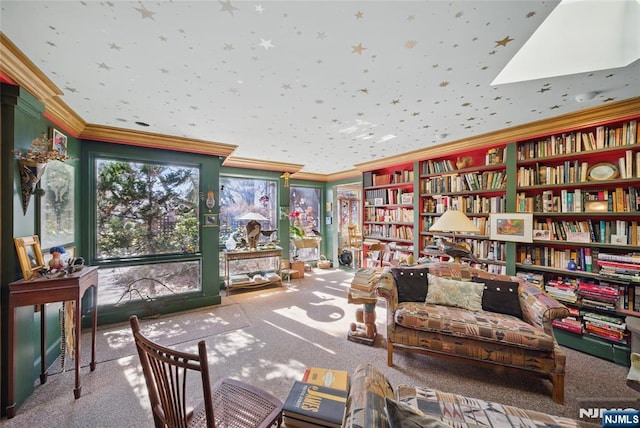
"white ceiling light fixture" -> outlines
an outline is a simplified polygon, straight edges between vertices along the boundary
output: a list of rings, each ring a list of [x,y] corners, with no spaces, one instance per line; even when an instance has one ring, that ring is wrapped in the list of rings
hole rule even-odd
[[[640,0],[617,0],[605,1],[583,0],[563,0],[551,13],[493,81],[491,85],[496,85],[609,69],[624,67],[640,59]]]

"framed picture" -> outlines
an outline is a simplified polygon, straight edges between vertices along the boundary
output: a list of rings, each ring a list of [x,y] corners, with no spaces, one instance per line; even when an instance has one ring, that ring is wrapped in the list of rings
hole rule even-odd
[[[205,213],[203,216],[203,227],[215,227],[219,226],[218,215],[219,214],[215,214]]]
[[[401,195],[401,204],[405,205],[410,204],[408,205],[413,204],[413,193],[405,193]]]
[[[531,213],[492,213],[490,216],[490,222],[491,232],[490,239],[497,240],[520,242],[532,242],[532,229],[533,217]]]
[[[60,131],[52,127],[52,133],[51,138],[53,146],[52,149],[58,151],[61,155],[66,156],[68,152],[67,149],[67,136]]]
[[[35,273],[44,268],[44,262],[39,239],[37,235],[14,238],[14,241],[24,280],[29,280]]]

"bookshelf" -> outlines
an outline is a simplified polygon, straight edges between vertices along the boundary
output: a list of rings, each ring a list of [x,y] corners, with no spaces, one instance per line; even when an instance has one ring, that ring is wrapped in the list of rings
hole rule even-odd
[[[428,147],[393,159],[375,160],[356,165],[364,174],[365,188],[375,190],[372,176],[365,171],[377,171],[384,174],[413,165],[415,172],[414,224],[416,256],[440,257],[434,246],[436,234],[429,232],[429,228],[447,207],[456,207],[464,212],[483,230],[481,234],[455,238],[469,242],[475,254],[483,258],[490,271],[525,276],[542,289],[558,280],[574,291],[574,300],[560,299],[567,304],[580,327],[579,333],[555,326],[556,336],[561,344],[623,364],[629,365],[628,330],[622,329],[618,341],[586,331],[585,311],[613,318],[610,323],[623,325],[626,316],[640,317],[640,285],[637,272],[640,266],[635,257],[640,255],[640,208],[637,203],[640,192],[640,135],[636,124],[640,121],[640,98],[633,98],[495,132],[462,139],[444,146]],[[533,242],[521,243],[490,239],[490,213],[519,213],[533,213]],[[614,307],[610,305],[611,296],[586,298],[592,307],[583,307],[584,295],[579,290],[581,284],[609,287],[619,290]],[[576,270],[569,270],[567,264],[572,257],[576,263]],[[502,172],[505,186],[495,177]],[[597,324],[592,315],[587,315],[590,324]],[[452,238],[452,234],[438,233],[437,236]],[[607,262],[626,263],[622,267]]]
[[[479,234],[466,236],[457,234],[456,238],[458,242],[465,241],[479,258],[489,264],[489,271],[496,273],[505,273],[506,247],[503,242],[489,240],[489,213],[506,212],[506,185],[507,177],[504,146],[494,147],[467,152],[461,156],[452,156],[424,160],[419,163],[420,173],[419,189],[420,193],[419,234],[420,251],[422,255],[432,254],[438,236],[452,239],[452,234],[429,232],[430,228],[440,215],[450,208],[464,212],[480,230]]]
[[[554,323],[559,343],[627,365],[629,361],[629,336],[624,319],[626,315],[640,316],[640,302],[635,302],[636,289],[640,300],[640,150],[636,117],[557,133],[517,143],[515,208],[517,212],[533,213],[533,242],[516,244],[516,270],[538,274],[548,293],[570,307],[571,317]]]
[[[364,205],[363,210],[363,236],[365,244],[365,252],[367,243],[380,242],[388,244],[391,250],[391,257],[398,262],[414,252],[414,217],[415,213],[414,204],[414,171],[413,164],[403,164],[396,167],[364,172],[363,177]]]

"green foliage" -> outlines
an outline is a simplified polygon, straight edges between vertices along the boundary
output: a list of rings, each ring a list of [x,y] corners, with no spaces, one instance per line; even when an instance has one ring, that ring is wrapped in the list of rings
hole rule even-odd
[[[189,246],[195,248],[199,248],[198,217],[198,203],[199,172],[197,168],[181,166],[131,162],[100,159],[97,166],[98,171],[97,184],[97,234],[98,258],[130,257],[159,254],[177,253]]]

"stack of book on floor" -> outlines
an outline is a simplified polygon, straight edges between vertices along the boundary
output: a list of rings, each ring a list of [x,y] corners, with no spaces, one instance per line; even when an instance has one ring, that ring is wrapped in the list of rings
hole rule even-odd
[[[593,336],[610,340],[618,343],[627,344],[626,324],[620,318],[584,311],[582,315],[585,325],[586,332]]]
[[[346,371],[334,370],[319,368],[307,368],[302,381],[295,382],[283,406],[284,421],[287,428],[313,428],[322,427],[337,428],[341,427],[344,417],[348,392],[348,375]]]
[[[374,268],[360,268],[355,274],[351,284],[351,288],[357,290],[371,292],[374,288],[377,282],[379,274],[378,270]]]

